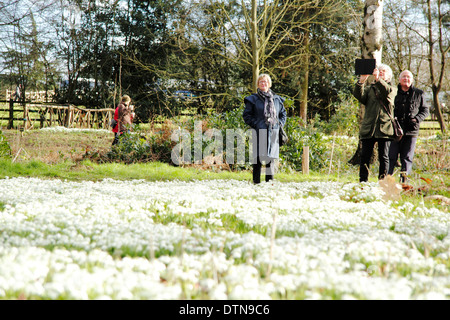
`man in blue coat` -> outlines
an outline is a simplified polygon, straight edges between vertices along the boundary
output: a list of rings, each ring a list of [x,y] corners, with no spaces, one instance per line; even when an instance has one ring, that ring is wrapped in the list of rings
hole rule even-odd
[[[256,142],[253,138],[253,157],[252,161],[253,171],[253,182],[256,184],[260,183],[262,161],[266,166],[266,170],[265,181],[267,182],[273,179],[275,168],[274,160],[279,158],[279,132],[280,126],[284,126],[286,119],[286,111],[284,107],[284,99],[271,91],[272,82],[270,76],[266,74],[261,74],[257,80],[258,87],[257,92],[249,96],[244,99],[245,107],[243,114],[243,118],[246,124],[250,126],[254,131],[253,137],[256,137]]]

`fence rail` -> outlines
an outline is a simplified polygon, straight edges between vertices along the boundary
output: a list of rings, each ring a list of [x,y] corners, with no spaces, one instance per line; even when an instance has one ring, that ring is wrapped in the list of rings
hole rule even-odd
[[[71,105],[52,105],[27,103],[14,105],[14,101],[9,100],[9,108],[0,109],[0,112],[9,112],[9,117],[0,117],[0,120],[8,120],[8,128],[14,128],[14,120],[23,123],[19,126],[25,130],[35,128],[49,127],[57,125],[69,128],[87,128],[108,129],[110,123],[113,118],[115,109],[111,108],[97,109],[87,109],[81,108]]]
[[[427,117],[421,124],[420,129],[422,131],[434,131],[441,130],[439,122],[437,120],[430,118],[432,117]],[[450,123],[449,118],[444,117],[444,121],[446,122],[446,126],[448,126]]]

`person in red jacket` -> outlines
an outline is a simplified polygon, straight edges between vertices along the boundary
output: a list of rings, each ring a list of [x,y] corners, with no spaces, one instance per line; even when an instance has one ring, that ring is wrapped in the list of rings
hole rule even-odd
[[[112,131],[114,132],[114,139],[112,145],[115,145],[119,143],[119,138],[123,133],[127,131],[127,132],[131,131],[131,126],[135,115],[134,111],[134,107],[131,103],[131,99],[128,95],[124,95],[121,99],[121,101],[117,107],[114,114],[114,119],[118,123],[114,127]]]

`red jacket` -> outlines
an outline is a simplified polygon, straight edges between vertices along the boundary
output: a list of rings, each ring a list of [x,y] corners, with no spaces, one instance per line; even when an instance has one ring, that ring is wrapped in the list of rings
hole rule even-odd
[[[117,122],[117,125],[111,130],[115,133],[118,133],[120,127],[120,134],[127,130],[127,128],[131,125],[133,120],[133,116],[129,109],[124,105],[120,103],[115,110],[114,116],[114,120],[118,121]]]

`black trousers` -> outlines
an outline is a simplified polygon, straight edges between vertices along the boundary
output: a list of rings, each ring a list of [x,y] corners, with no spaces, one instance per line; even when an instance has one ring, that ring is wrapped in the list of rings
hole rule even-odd
[[[390,164],[388,173],[391,175],[393,174],[395,167],[397,161],[400,154],[401,168],[401,172],[409,175],[412,170],[413,161],[417,139],[417,136],[406,136],[405,134],[399,142],[392,141],[391,143],[389,152]]]
[[[261,172],[262,164],[260,158],[261,157],[258,157],[256,163],[252,165],[253,167],[253,183],[258,184],[260,183],[261,179]],[[267,182],[271,180],[273,180],[274,172],[275,164],[274,166],[274,161],[269,161],[271,162],[266,162],[265,167],[266,172],[265,173],[265,181]]]
[[[114,135],[114,139],[112,143],[112,145],[117,145],[119,142],[119,133],[116,133],[115,131]]]
[[[389,151],[391,140],[385,139],[370,138],[368,139],[362,139],[361,157],[359,177],[360,182],[364,182],[368,181],[369,171],[370,165],[370,161],[372,157],[375,143],[378,142],[378,150],[379,170],[378,179],[383,179],[387,175],[389,168]]]

